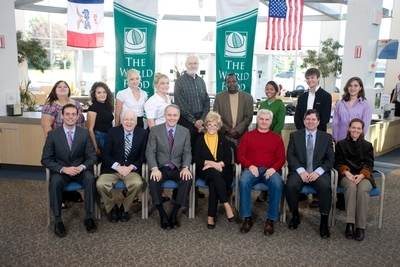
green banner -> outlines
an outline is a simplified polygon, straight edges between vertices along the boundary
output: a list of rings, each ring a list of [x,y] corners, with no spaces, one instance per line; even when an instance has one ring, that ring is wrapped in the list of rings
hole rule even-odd
[[[158,6],[158,0],[114,0],[114,18],[116,46],[116,64],[115,87],[115,93],[128,87],[125,74],[128,70],[133,68],[139,70],[141,77],[141,83],[139,87],[143,90],[147,92],[149,97],[154,94],[153,83],[155,68],[155,57],[156,33]]]
[[[225,82],[225,78],[228,73],[235,73],[239,81],[239,90],[245,91],[251,94],[252,74],[252,68],[254,49],[254,44],[257,20],[259,0],[253,0],[247,1],[245,6],[242,0],[219,0],[217,3],[217,16],[216,49],[216,93],[226,90]]]

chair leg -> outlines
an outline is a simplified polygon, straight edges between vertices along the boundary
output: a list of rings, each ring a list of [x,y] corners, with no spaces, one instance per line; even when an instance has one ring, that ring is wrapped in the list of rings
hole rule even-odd
[[[50,199],[49,189],[50,179],[50,173],[49,169],[46,169],[46,187],[47,205],[47,226],[49,226],[51,221],[51,216]]]

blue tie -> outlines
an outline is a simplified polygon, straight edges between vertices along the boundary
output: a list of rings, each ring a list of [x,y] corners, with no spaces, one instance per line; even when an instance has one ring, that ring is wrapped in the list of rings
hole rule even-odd
[[[129,158],[128,157],[131,151],[131,142],[129,137],[130,137],[132,133],[127,133],[125,139],[125,158]]]

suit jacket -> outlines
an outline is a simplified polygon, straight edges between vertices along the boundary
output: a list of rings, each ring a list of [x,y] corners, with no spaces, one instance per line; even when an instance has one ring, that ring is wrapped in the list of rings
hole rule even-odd
[[[206,143],[203,135],[197,138],[195,145],[195,148],[193,154],[195,164],[196,162],[196,167],[197,173],[201,178],[205,180],[205,181],[208,186],[208,180],[209,178],[207,174],[207,170],[203,171],[204,164],[205,160],[209,160],[218,162],[223,161],[225,165],[222,172],[225,181],[228,189],[231,188],[233,178],[231,168],[232,164],[232,153],[231,148],[228,141],[222,134],[218,133],[217,159],[214,158]]]
[[[60,173],[61,169],[65,167],[84,165],[87,170],[91,170],[93,166],[97,161],[97,157],[88,130],[77,126],[75,132],[71,151],[69,148],[66,135],[62,126],[49,131],[43,150],[41,162],[44,167],[49,169],[51,172]]]
[[[253,104],[253,97],[249,94],[243,91],[239,91],[238,107],[238,111],[236,123],[235,127],[238,131],[241,136],[243,133],[247,132],[248,127],[252,121],[254,109]],[[218,112],[221,116],[223,124],[220,130],[221,133],[224,134],[228,128],[232,128],[233,123],[231,111],[230,100],[228,91],[223,91],[216,95],[213,107],[213,111]]]
[[[166,127],[166,123],[162,123],[153,127],[150,132],[147,145],[146,152],[146,157],[148,164],[150,170],[155,167],[159,168],[166,165],[171,161],[179,170],[184,166],[189,167],[192,160],[191,147],[190,134],[188,129],[180,125],[176,125],[173,148],[171,154],[169,148],[167,128]]]
[[[332,104],[332,95],[320,87],[315,94],[315,98],[313,108],[317,110],[320,116],[320,123],[318,129],[325,132],[327,131],[327,124],[329,123],[331,114]],[[294,118],[296,129],[300,130],[305,128],[304,121],[304,115],[307,110],[307,104],[309,93],[310,92],[306,92],[301,95],[298,99],[295,113]]]
[[[320,166],[326,173],[330,175],[330,171],[333,166],[335,158],[332,141],[332,135],[319,130],[317,130],[316,135],[313,158],[313,169],[315,170]],[[305,135],[307,130],[302,129],[291,133],[287,150],[287,160],[288,164],[289,172],[296,172],[296,169],[303,167],[305,170],[307,167],[307,162],[306,139]]]
[[[132,163],[137,169],[133,171],[141,175],[142,173],[142,165],[145,161],[145,151],[147,142],[148,132],[142,128],[138,127],[134,127],[133,135],[131,151],[128,157],[125,159],[125,134],[124,129],[122,125],[109,129],[106,141],[104,147],[102,155],[103,159],[102,169],[102,173],[115,173],[117,170],[112,169],[112,165],[116,162],[123,166],[128,166]]]

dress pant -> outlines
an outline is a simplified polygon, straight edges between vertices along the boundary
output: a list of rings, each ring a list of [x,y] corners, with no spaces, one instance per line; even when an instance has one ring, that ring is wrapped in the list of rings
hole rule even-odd
[[[161,186],[163,182],[168,180],[172,180],[178,184],[178,188],[176,200],[176,204],[182,206],[186,206],[190,190],[192,183],[192,179],[188,180],[184,180],[180,178],[180,171],[176,168],[172,169],[167,166],[159,168],[162,174],[162,178],[158,181],[153,180],[149,178],[149,184],[150,192],[154,205],[158,205],[163,203],[162,198],[162,190]]]
[[[89,213],[93,214],[94,210],[95,196],[95,180],[94,176],[91,171],[86,170],[82,172],[78,175],[73,177],[63,174],[57,173],[52,173],[51,175],[49,187],[50,203],[54,216],[57,217],[61,216],[62,192],[63,188],[70,182],[73,181],[83,185],[84,187],[84,195],[85,209],[87,214]]]
[[[188,129],[190,133],[191,142],[192,156],[193,154],[193,150],[195,145],[195,141],[196,141],[198,137],[202,135],[202,133],[199,133],[198,130],[193,123],[192,123],[187,120],[182,116],[181,115],[178,121],[178,124]],[[194,118],[199,119],[201,114],[196,114]]]
[[[309,185],[317,192],[318,196],[318,200],[319,210],[321,214],[329,214],[331,209],[332,199],[332,195],[331,180],[330,174],[325,173],[318,178],[314,181],[309,183],[304,183],[300,176],[297,172],[293,172],[288,175],[287,182],[285,186],[285,193],[287,202],[291,213],[298,210],[299,194],[302,189],[303,185]]]
[[[343,177],[339,183],[344,190],[345,202],[346,215],[346,219],[347,223],[351,223],[356,224],[357,228],[365,229],[368,207],[370,196],[370,192],[373,187],[368,179],[363,179],[357,186],[355,183],[344,177]]]
[[[146,186],[142,178],[137,172],[132,172],[124,177],[117,173],[107,173],[100,175],[96,183],[98,192],[104,200],[104,205],[108,214],[116,204],[113,198],[112,190],[114,185],[121,180],[125,183],[127,190],[126,196],[123,201],[123,204],[125,212],[128,212],[133,201],[135,197],[142,193]]]
[[[213,168],[210,168],[203,171],[201,177],[207,177],[207,180],[209,188],[209,195],[208,212],[208,216],[212,217],[216,217],[218,205],[218,201],[223,204],[228,202],[228,193],[227,186],[226,182],[222,173]]]

